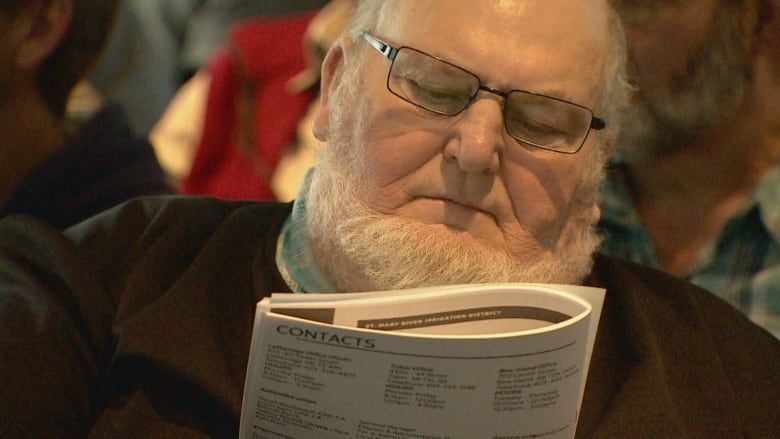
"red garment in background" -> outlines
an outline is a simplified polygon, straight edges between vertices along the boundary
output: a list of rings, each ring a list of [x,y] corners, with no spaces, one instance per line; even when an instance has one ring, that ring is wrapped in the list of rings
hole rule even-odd
[[[315,96],[314,89],[292,94],[288,89],[288,81],[307,67],[303,51],[304,32],[316,12],[292,16],[253,18],[233,25],[224,48],[215,54],[208,66],[211,78],[206,105],[202,136],[189,173],[182,182],[181,191],[188,194],[207,195],[225,199],[275,200],[270,187],[270,179],[286,147],[295,141],[297,125]]]

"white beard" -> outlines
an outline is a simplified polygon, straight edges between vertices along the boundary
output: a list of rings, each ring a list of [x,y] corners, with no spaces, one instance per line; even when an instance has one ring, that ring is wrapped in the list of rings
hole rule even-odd
[[[585,233],[557,252],[541,252],[534,261],[522,261],[463,232],[456,232],[443,225],[430,225],[411,219],[371,212],[360,200],[321,187],[332,182],[333,177],[318,169],[315,173],[307,211],[308,224],[319,266],[328,275],[331,285],[340,291],[355,291],[397,289],[435,285],[469,283],[506,282],[577,283],[590,271],[592,254],[599,241],[592,233]]]
[[[344,120],[345,111],[361,112],[353,106],[349,109],[332,107],[328,144],[320,154],[312,177],[306,212],[310,241],[316,261],[332,287],[339,291],[362,291],[396,289],[448,284],[500,282],[579,283],[591,270],[593,253],[600,240],[592,230],[592,214],[596,190],[601,174],[600,169],[594,171],[572,208],[576,212],[555,249],[536,251],[533,260],[510,254],[464,232],[455,231],[440,224],[429,225],[417,220],[383,214],[372,210],[361,197],[359,172],[363,159],[361,146],[352,136],[362,128]],[[340,99],[351,104],[356,100]]]

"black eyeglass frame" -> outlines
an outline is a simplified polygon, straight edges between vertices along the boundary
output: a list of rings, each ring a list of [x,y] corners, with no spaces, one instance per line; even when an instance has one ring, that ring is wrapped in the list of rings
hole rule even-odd
[[[588,130],[584,135],[579,145],[574,150],[563,150],[546,147],[514,136],[507,130],[505,108],[504,111],[504,128],[511,137],[518,141],[543,150],[565,154],[577,154],[586,142],[591,130],[600,130],[606,128],[606,123],[602,118],[596,117],[590,108],[564,99],[519,89],[504,91],[484,86],[478,76],[468,70],[438,57],[408,46],[394,47],[363,30],[359,35],[386,58],[392,62],[388,71],[386,86],[389,92],[403,100],[421,109],[444,116],[453,117],[465,111],[475,100],[480,90],[502,97],[505,101],[510,93],[516,92],[546,98],[564,103],[587,110],[590,114],[591,118]],[[394,91],[390,85],[390,74],[397,55],[403,48],[432,58],[449,65],[466,73],[477,79],[479,85],[470,97],[468,103],[461,109],[453,114],[426,107],[414,102]]]

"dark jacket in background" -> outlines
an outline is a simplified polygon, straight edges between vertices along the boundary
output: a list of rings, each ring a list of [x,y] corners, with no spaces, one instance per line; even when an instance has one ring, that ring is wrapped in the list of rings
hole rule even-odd
[[[29,174],[5,200],[0,200],[0,218],[17,213],[31,214],[40,218],[57,228],[62,229],[131,198],[143,195],[168,194],[173,192],[149,142],[134,134],[121,107],[117,104],[108,104],[83,124],[65,147],[52,155]]]

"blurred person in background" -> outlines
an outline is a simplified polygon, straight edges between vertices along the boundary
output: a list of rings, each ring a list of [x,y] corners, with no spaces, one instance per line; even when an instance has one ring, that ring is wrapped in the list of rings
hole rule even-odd
[[[780,338],[780,0],[615,0],[627,30],[633,73],[638,90],[617,144],[603,192],[601,227],[607,238],[601,251],[665,270],[713,292],[744,312],[754,321]]]
[[[229,28],[238,21],[257,16],[281,16],[319,9],[328,0],[123,0],[118,13],[116,25],[110,35],[103,55],[88,79],[102,95],[119,102],[126,108],[133,128],[141,135],[147,135],[158,121],[180,87],[205,65],[215,50],[223,44]]]
[[[306,171],[313,162],[313,155],[319,144],[311,134],[311,117],[317,106],[316,95],[322,57],[343,29],[352,12],[355,0],[333,0],[317,11],[278,16],[260,16],[240,21],[231,27],[225,42],[204,67],[180,89],[151,133],[150,137],[161,163],[181,191],[188,194],[213,196],[226,199],[291,200],[296,193]]]
[[[97,57],[112,23],[118,2],[106,0],[0,0],[0,29],[4,36],[0,44],[0,217],[20,213],[32,214],[59,228],[64,228],[129,198],[141,195],[171,193],[150,144],[133,136],[121,107],[112,103],[105,103],[85,86],[78,89],[88,91],[71,100],[71,95]]]

